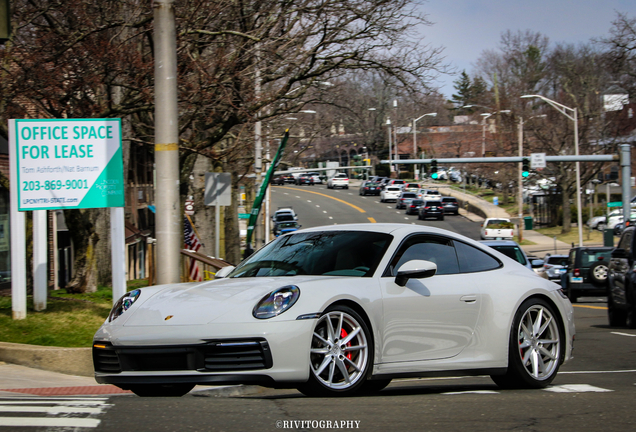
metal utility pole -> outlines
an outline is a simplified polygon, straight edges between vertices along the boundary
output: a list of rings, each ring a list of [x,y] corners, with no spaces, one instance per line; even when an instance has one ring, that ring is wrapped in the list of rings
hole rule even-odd
[[[620,150],[621,160],[620,162],[622,170],[621,176],[622,178],[622,194],[624,227],[628,227],[628,222],[631,218],[631,149],[630,144],[620,144]]]
[[[176,30],[174,8],[174,0],[155,0],[153,4],[154,11],[155,65],[155,135],[156,194],[157,280],[158,284],[176,283],[180,282],[180,250],[183,244],[183,217],[179,200],[179,165],[177,81]]]
[[[519,161],[518,172],[518,216],[519,220],[518,231],[519,242],[523,241],[523,222],[524,224],[523,215],[523,177],[522,175],[523,163]],[[518,137],[519,157],[523,158],[523,119],[521,116],[519,120],[518,131]]]

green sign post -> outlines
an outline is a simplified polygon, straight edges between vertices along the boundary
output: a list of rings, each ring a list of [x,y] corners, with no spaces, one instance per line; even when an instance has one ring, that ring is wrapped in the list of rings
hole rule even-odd
[[[251,249],[251,240],[254,229],[262,204],[266,191],[270,183],[271,178],[279,163],[288,140],[289,136],[289,129],[287,129],[274,158],[262,181],[260,189],[254,201],[248,222],[246,242],[247,246],[247,250]]]

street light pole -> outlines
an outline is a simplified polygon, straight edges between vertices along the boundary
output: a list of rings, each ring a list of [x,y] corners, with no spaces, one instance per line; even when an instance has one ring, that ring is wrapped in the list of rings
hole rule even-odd
[[[579,156],[578,118],[578,113],[577,108],[570,108],[555,101],[547,98],[541,95],[522,95],[521,98],[538,98],[551,105],[552,106],[568,118],[574,122],[574,133],[575,155]],[[577,219],[579,243],[579,247],[583,246],[582,218],[581,197],[580,161],[575,161],[576,173],[576,181],[577,213]]]
[[[390,171],[389,172],[389,178],[393,169],[393,165],[392,158],[393,160],[392,153],[392,142],[391,127],[391,123],[390,118],[387,118],[386,124],[387,126],[388,135],[389,153],[389,161],[390,159],[389,167]]]
[[[413,120],[413,157],[417,159],[417,151],[416,144],[417,140],[416,136],[417,132],[416,125],[417,121],[427,116],[429,116],[436,117],[438,113],[434,112],[432,113],[428,113],[421,116],[416,119]],[[416,175],[416,181],[418,178],[417,171],[419,166],[415,165],[414,169],[415,177]]]

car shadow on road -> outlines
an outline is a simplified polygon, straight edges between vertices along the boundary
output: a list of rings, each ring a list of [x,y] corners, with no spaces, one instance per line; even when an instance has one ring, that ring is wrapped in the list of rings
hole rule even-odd
[[[361,397],[406,396],[429,395],[458,394],[496,394],[503,391],[495,383],[490,384],[486,383],[480,384],[446,384],[404,383],[396,382],[378,393],[361,394],[349,397],[359,398]],[[264,391],[258,394],[248,394],[234,397],[238,397],[252,399],[262,399],[275,400],[284,399],[309,398],[306,396],[294,389],[264,389]]]

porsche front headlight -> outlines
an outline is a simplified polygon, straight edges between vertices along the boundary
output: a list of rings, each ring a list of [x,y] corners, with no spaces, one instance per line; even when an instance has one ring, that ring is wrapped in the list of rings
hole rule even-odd
[[[299,297],[300,291],[297,286],[290,285],[274,290],[260,300],[253,309],[253,317],[260,319],[267,319],[279,315],[293,306]]]
[[[111,322],[121,315],[132,306],[134,302],[138,299],[141,292],[140,288],[129,292],[122,296],[113,307],[108,317],[108,321]]]

